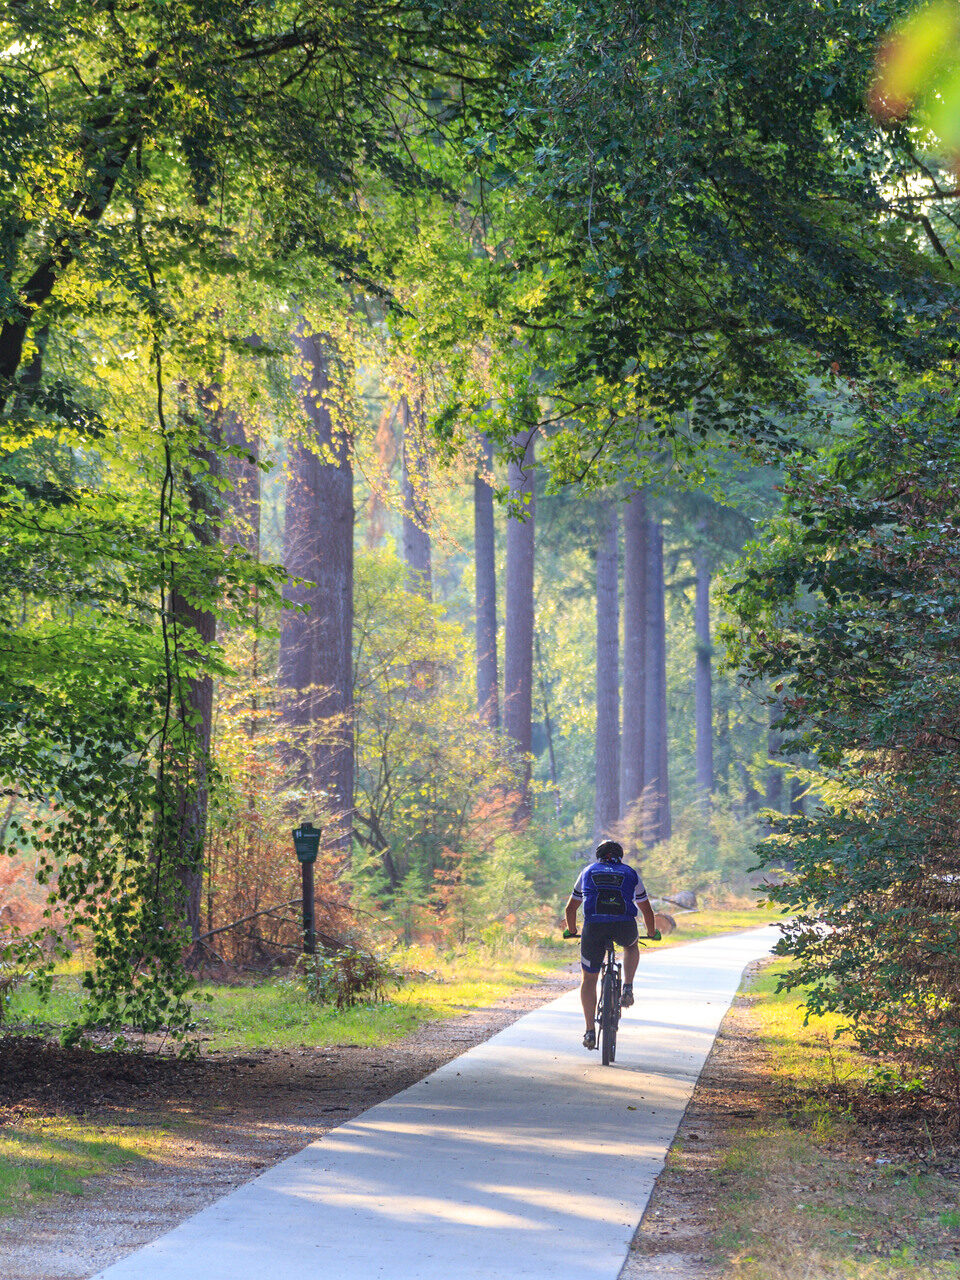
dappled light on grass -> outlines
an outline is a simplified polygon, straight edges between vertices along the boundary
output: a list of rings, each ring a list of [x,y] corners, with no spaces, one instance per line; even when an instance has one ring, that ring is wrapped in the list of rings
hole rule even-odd
[[[85,1180],[143,1160],[151,1149],[162,1142],[163,1130],[130,1127],[94,1126],[78,1121],[57,1119],[6,1126],[0,1132],[0,1214],[16,1213],[41,1197],[59,1194],[83,1195]]]
[[[717,1231],[714,1246],[738,1280],[913,1280],[952,1280],[960,1274],[960,1234],[957,1229],[956,1156],[942,1150],[917,1126],[925,1152],[918,1158],[915,1133],[897,1129],[895,1117],[858,1119],[854,1101],[872,1079],[873,1064],[835,1035],[842,1021],[834,1015],[805,1024],[797,992],[775,993],[786,964],[769,965],[749,987],[749,1018],[764,1052],[771,1093],[739,1099],[757,1119],[739,1121],[717,1153],[713,1173]],[[682,1149],[676,1157],[679,1167],[695,1156]]]

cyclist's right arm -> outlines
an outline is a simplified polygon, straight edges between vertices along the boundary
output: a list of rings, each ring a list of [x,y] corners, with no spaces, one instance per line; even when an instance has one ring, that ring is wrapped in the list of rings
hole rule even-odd
[[[637,903],[646,926],[648,938],[653,938],[656,932],[655,914],[647,898]]]

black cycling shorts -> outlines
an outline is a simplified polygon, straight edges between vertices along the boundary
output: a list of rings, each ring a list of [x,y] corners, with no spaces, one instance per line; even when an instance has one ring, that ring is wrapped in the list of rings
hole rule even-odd
[[[602,966],[608,942],[612,940],[623,948],[637,943],[639,935],[637,920],[633,919],[609,922],[590,920],[584,921],[581,932],[581,967],[589,973],[599,972]]]

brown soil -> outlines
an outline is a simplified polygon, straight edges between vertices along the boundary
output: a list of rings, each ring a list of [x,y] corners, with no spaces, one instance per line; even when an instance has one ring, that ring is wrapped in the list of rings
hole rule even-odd
[[[473,1010],[456,1019],[428,1024],[392,1046],[369,1048],[348,1044],[333,1047],[213,1054],[191,1061],[157,1055],[69,1050],[36,1038],[9,1036],[0,1039],[0,1126],[48,1116],[78,1115],[92,1125],[166,1126],[174,1131],[149,1160],[133,1162],[107,1177],[88,1180],[86,1196],[52,1198],[17,1218],[0,1220],[0,1275],[5,1280],[82,1280],[157,1236],[330,1129],[400,1091],[575,984],[572,972],[514,993],[493,1006]]]

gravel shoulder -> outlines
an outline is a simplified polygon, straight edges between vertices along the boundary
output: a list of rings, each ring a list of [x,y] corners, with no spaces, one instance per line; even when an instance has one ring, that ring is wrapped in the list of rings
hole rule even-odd
[[[572,988],[577,980],[573,964],[569,972],[517,991],[491,1007],[468,1009],[458,1018],[423,1025],[414,1033],[387,1047],[341,1046],[210,1055],[187,1061],[141,1054],[95,1054],[12,1035],[0,1040],[0,1126],[47,1115],[75,1114],[91,1125],[157,1126],[169,1131],[148,1159],[133,1162],[107,1177],[88,1179],[83,1197],[62,1196],[42,1202],[22,1216],[0,1220],[0,1274],[6,1280],[83,1280],[169,1229],[259,1173],[369,1107],[392,1096],[529,1012]]]

